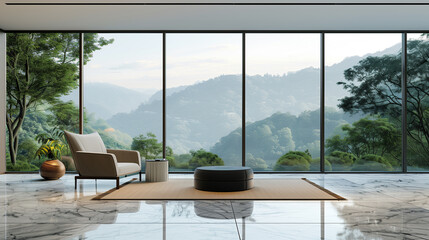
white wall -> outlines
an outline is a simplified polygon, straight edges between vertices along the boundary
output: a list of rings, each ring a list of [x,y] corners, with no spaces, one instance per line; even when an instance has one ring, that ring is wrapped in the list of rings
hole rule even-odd
[[[0,175],[6,171],[6,143],[5,145],[6,137],[6,34],[0,31]]]

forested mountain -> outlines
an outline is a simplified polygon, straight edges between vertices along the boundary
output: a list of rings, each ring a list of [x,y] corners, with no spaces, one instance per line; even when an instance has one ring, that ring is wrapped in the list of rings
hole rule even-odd
[[[227,135],[241,126],[242,106],[242,84],[240,75],[223,75],[193,85],[171,90],[166,102],[167,110],[167,145],[173,148],[174,153],[185,153],[193,149],[209,149],[217,143],[220,138]],[[305,111],[313,111],[320,108],[320,70],[315,68],[307,68],[296,72],[292,72],[282,76],[268,75],[246,76],[246,122],[253,122],[265,119],[278,112],[296,116],[301,115]],[[162,129],[162,103],[158,95],[154,95],[149,102],[142,104],[135,110],[129,113],[117,114],[107,121],[112,127],[128,134],[133,137],[148,132],[153,132],[161,141]],[[336,83],[344,80],[344,70],[356,65],[363,57],[351,57],[326,68],[326,106],[336,107],[339,99],[347,95],[347,92]],[[296,147],[300,148],[312,141],[300,141],[298,136],[294,136]],[[372,55],[382,55],[388,53],[395,53],[398,49],[398,45],[381,52]]]
[[[251,123],[246,125],[246,158],[261,158],[271,167],[274,165],[278,158],[287,152],[292,151],[309,151],[313,158],[319,157],[320,153],[320,110],[306,111],[297,116],[287,113],[275,113],[271,116],[265,119]],[[241,147],[242,129],[238,128],[226,136],[221,138],[219,142],[218,141],[210,151],[219,155],[227,165],[239,165],[241,162]],[[338,133],[340,125],[353,122],[361,118],[360,114],[351,116],[331,108],[325,109],[325,133],[328,138],[334,133]]]
[[[178,153],[188,152],[189,150],[202,148],[209,149],[222,137],[241,126],[242,91],[241,86],[241,75],[224,75],[207,81],[190,86],[181,91],[174,93],[167,97],[167,136],[168,144]],[[287,113],[296,116],[304,112],[319,109],[320,94],[319,83],[319,69],[309,68],[283,76],[264,75],[248,76],[246,80],[246,122],[253,122],[265,119],[277,112]],[[118,129],[133,136],[150,131],[158,136],[162,135],[162,104],[160,100],[155,100],[148,104],[142,104],[135,111],[116,115],[107,121],[113,128]],[[335,84],[330,84],[336,90],[330,96],[334,105],[338,99],[344,95],[342,88]],[[335,71],[327,70],[331,73]]]
[[[241,120],[241,82],[239,76],[231,76],[223,76],[190,86],[181,91],[168,96],[166,104],[167,110],[167,135],[168,145],[172,147],[175,153],[187,153],[190,149],[209,148],[221,137],[240,126]],[[118,114],[107,121],[113,128],[118,129],[133,136],[148,132],[153,132],[156,136],[161,137],[162,133],[162,103],[159,99],[147,104],[141,104],[138,109],[128,114]]]

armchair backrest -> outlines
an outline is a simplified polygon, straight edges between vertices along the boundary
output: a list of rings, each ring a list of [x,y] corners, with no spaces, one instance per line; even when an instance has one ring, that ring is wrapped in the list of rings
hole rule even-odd
[[[72,155],[76,169],[79,173],[79,160],[76,155],[77,150],[78,151],[85,151],[101,153],[107,153],[106,147],[105,146],[99,134],[96,132],[89,134],[77,134],[66,131],[64,131],[66,139],[69,145]]]

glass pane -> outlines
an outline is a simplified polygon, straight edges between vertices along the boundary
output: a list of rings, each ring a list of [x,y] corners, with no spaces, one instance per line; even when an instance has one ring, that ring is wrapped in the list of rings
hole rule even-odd
[[[168,150],[174,158],[175,167],[169,170],[180,171],[194,170],[197,166],[218,165],[241,165],[241,117],[242,97],[241,60],[242,56],[241,47],[241,34],[167,34],[167,97],[166,101],[167,109],[167,142]]]
[[[74,165],[70,156],[70,152],[63,136],[63,130],[77,131],[79,126],[78,115],[78,97],[72,93],[78,88],[78,50],[79,34],[73,33],[7,33],[7,140],[6,144],[7,152],[7,171],[38,171],[42,163],[46,160],[58,159],[63,162],[67,170],[74,170]],[[55,154],[52,150],[45,154],[36,155],[37,150],[49,143],[58,150],[62,149],[62,156]]]
[[[326,171],[401,171],[401,165],[401,69],[401,34],[325,34],[326,78],[325,141],[325,155]]]
[[[320,34],[246,34],[246,60],[248,77],[246,75],[246,165],[251,167],[255,170],[284,171],[320,171],[320,68]]]
[[[85,69],[84,99],[85,111],[85,119],[84,132],[88,133],[97,131],[101,136],[107,148],[118,149],[131,149],[139,151],[142,159],[162,158],[162,34],[98,34],[107,41],[113,41],[94,54],[93,58],[87,65]]]
[[[428,34],[408,34],[407,45],[407,130],[407,157],[408,171],[429,171],[429,114],[429,78],[428,80],[429,66],[428,58],[429,50],[429,43]]]

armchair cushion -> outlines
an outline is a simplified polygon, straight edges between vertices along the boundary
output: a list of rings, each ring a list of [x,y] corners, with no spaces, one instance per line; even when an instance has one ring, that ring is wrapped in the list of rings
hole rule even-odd
[[[89,134],[77,134],[66,131],[64,131],[68,142],[72,152],[83,151],[106,153],[107,153],[105,146],[99,134],[96,132]]]
[[[119,162],[117,163],[118,171],[118,176],[121,176],[130,174],[134,173],[139,172],[141,171],[141,167],[138,164],[134,163]]]
[[[141,165],[140,153],[138,151],[130,150],[123,150],[111,149],[107,149],[107,153],[110,153],[115,154],[118,163],[121,162],[129,162],[138,164],[140,167]]]

